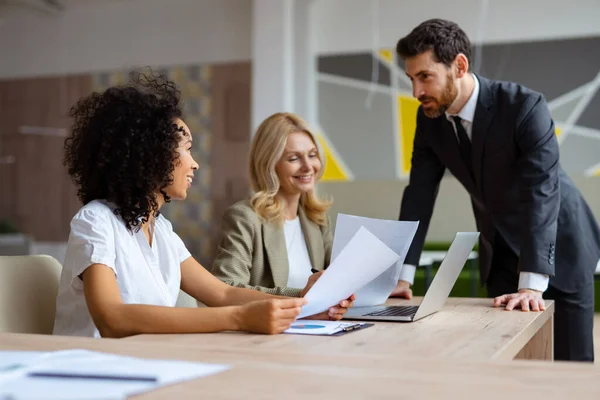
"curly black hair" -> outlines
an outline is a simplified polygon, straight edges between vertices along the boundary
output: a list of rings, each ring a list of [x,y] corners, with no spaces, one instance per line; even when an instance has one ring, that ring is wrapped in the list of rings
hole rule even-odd
[[[171,200],[164,189],[172,182],[172,174],[178,158],[177,147],[184,129],[175,125],[175,118],[181,118],[180,92],[174,83],[163,76],[146,75],[139,73],[126,86],[112,87],[101,93],[94,93],[79,100],[70,111],[70,116],[74,118],[71,134],[65,141],[64,147],[65,153],[63,161],[78,190],[78,196],[84,205],[95,199],[106,199],[116,205],[115,214],[121,217],[129,231],[136,231],[153,215],[158,216],[157,193],[161,193],[166,203]]]

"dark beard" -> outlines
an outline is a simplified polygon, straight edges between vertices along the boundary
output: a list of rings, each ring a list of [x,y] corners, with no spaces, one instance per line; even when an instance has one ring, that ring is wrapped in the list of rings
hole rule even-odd
[[[447,76],[447,82],[439,100],[434,98],[427,97],[419,98],[419,102],[420,101],[431,99],[438,104],[438,108],[431,108],[427,109],[423,107],[421,107],[426,117],[434,119],[440,116],[445,113],[455,100],[457,96],[457,91],[452,82],[452,77],[450,73]]]
[[[423,113],[424,113],[426,117],[433,119],[437,118],[446,112],[449,107],[449,105],[447,106],[442,104],[436,108],[431,109],[427,109],[423,108]]]

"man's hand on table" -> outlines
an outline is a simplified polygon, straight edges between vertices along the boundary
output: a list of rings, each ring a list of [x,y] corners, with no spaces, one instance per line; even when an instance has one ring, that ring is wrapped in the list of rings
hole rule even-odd
[[[410,283],[406,281],[400,280],[399,280],[396,287],[392,292],[389,297],[396,297],[400,298],[411,299],[412,297],[412,291],[410,287]]]
[[[494,298],[494,307],[499,307],[504,304],[506,304],[505,310],[509,311],[514,310],[519,308],[523,311],[545,311],[545,302],[540,291],[529,289],[520,289],[517,293],[507,294]]]

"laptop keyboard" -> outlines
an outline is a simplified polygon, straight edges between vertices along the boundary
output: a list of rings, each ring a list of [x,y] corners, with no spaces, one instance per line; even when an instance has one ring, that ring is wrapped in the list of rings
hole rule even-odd
[[[418,306],[390,306],[382,310],[366,314],[364,315],[369,316],[408,316],[413,315],[417,312]]]

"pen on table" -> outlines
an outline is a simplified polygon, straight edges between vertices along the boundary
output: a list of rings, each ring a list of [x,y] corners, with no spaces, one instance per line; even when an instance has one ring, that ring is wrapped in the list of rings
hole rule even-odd
[[[157,382],[158,378],[151,376],[136,376],[110,375],[88,374],[59,373],[59,372],[31,372],[27,374],[28,377],[37,378],[48,378],[71,379],[105,380],[122,381],[147,382]]]

